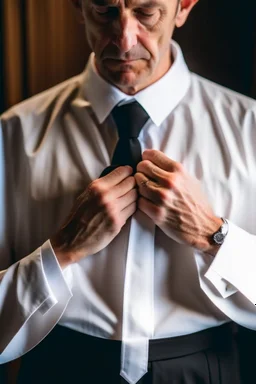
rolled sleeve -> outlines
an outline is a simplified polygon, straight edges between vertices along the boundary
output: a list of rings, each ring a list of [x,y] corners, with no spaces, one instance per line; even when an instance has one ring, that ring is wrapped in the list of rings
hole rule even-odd
[[[230,222],[229,223],[229,231],[227,237],[214,258],[210,266],[204,276],[215,286],[223,298],[227,298],[239,291],[250,301],[255,305],[256,303],[256,237],[248,233]]]

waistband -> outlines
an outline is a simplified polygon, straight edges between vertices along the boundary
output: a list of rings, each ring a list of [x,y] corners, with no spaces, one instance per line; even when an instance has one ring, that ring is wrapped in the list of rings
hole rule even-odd
[[[160,360],[175,358],[197,353],[208,349],[223,350],[232,347],[233,341],[235,337],[236,330],[236,326],[232,321],[223,325],[211,328],[191,334],[174,337],[149,340],[149,362]],[[75,344],[92,351],[95,350],[105,355],[113,354],[115,355],[121,353],[121,341],[106,339],[85,334],[78,332],[62,326],[57,325],[49,336],[65,338],[65,344]]]
[[[226,323],[226,324],[191,334],[169,338],[149,340],[149,361],[154,361],[175,358],[197,353],[208,349],[221,350],[225,349],[232,345],[236,331],[236,325],[233,323]]]

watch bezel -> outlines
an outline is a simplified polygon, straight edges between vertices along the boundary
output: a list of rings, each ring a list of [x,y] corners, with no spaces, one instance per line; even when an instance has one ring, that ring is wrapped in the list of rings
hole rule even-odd
[[[224,233],[222,233],[218,231],[219,232],[217,232],[213,235],[213,239],[215,243],[219,245],[223,244],[225,237],[226,236],[222,234]]]
[[[214,243],[218,245],[222,245],[225,239],[228,232],[228,223],[226,219],[222,218],[221,218],[223,222],[222,226],[220,227],[218,231],[213,234],[212,238]]]

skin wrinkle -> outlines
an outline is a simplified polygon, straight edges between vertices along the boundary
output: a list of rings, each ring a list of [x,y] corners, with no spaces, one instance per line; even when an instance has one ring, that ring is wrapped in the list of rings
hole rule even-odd
[[[120,5],[126,7],[132,7],[134,2],[135,6],[137,6],[138,1],[130,0],[91,0],[91,3],[100,6],[116,6]],[[160,0],[144,0],[146,1],[141,1],[139,5],[141,7],[148,7],[159,6],[163,5],[162,1]]]
[[[168,7],[165,0],[149,1],[130,1],[126,2],[109,0],[96,2],[92,0],[88,2],[82,1],[84,18],[86,22],[85,28],[88,41],[91,48],[95,54],[95,64],[100,74],[108,81],[115,85],[127,94],[134,94],[160,79],[169,69],[171,65],[170,43],[170,36],[173,32],[178,1],[173,2],[172,6]],[[117,16],[112,18],[97,14],[97,7],[103,7],[104,12],[109,8],[116,7],[118,11]],[[145,11],[149,12],[150,8],[152,11],[152,17],[150,21],[140,16],[139,12]],[[117,59],[122,60],[135,60],[128,63],[123,63],[117,62]]]

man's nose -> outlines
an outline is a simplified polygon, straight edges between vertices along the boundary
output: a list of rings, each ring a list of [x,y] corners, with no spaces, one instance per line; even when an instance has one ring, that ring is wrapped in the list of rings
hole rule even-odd
[[[136,20],[131,16],[129,15],[122,15],[117,22],[116,31],[115,37],[113,43],[118,47],[121,52],[129,52],[133,46],[137,45],[137,38],[138,28]]]

